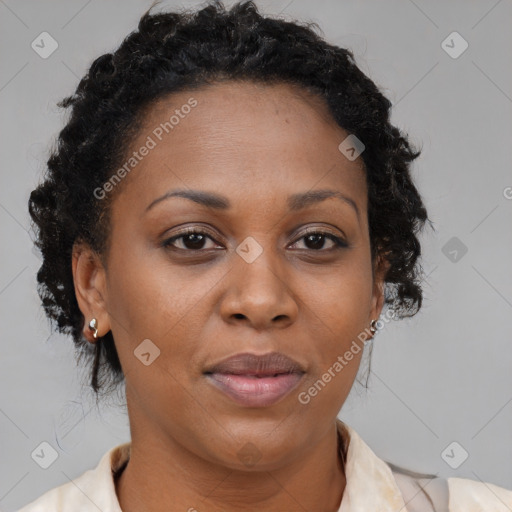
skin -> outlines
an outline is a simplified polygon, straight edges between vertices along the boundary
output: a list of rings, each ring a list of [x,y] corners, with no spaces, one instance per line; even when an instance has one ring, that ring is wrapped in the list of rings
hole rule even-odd
[[[112,205],[111,245],[104,261],[84,244],[75,244],[72,261],[76,295],[87,323],[97,317],[99,337],[112,330],[124,373],[132,442],[131,460],[115,486],[122,511],[230,511],[251,510],[280,511],[338,511],[345,486],[345,474],[337,452],[336,418],[357,376],[362,350],[307,404],[299,403],[298,394],[310,389],[382,311],[384,264],[372,266],[367,215],[367,190],[362,159],[348,161],[337,147],[349,135],[335,123],[321,99],[291,85],[264,85],[247,82],[226,82],[192,91],[183,91],[160,100],[147,111],[142,128],[130,151],[140,148],[155,128],[192,97],[199,102],[124,179]],[[301,363],[307,370],[299,386],[275,405],[258,408],[240,406],[210,384],[202,373],[205,367],[240,352],[266,353],[279,350]],[[162,201],[145,213],[147,205],[167,192],[178,188],[208,191],[224,195],[233,204],[229,210],[215,210],[179,196]],[[330,188],[352,199],[359,210],[334,196],[292,212],[285,201],[290,194]],[[186,237],[174,241],[175,250],[160,245],[186,227],[206,228],[208,235],[202,245]],[[250,264],[234,251],[247,237],[253,237],[264,251]],[[160,355],[146,367],[133,352],[147,338],[160,349]],[[308,228],[342,237],[349,246],[337,248],[329,238],[307,241]],[[244,464],[238,454],[247,443],[253,443],[260,458],[252,467]],[[90,330],[85,326],[84,335],[93,341]]]

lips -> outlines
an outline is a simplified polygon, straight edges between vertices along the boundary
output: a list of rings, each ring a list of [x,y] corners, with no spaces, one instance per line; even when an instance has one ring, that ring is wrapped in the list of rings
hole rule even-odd
[[[279,352],[273,352],[262,355],[257,355],[249,353],[237,354],[207,368],[204,372],[209,382],[238,404],[246,406],[261,407],[273,405],[282,399],[297,386],[305,373],[304,369],[298,362]]]

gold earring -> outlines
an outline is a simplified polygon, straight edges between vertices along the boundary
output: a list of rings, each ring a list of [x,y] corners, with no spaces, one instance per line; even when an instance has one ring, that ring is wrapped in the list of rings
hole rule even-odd
[[[93,338],[96,339],[98,335],[97,322],[96,318],[94,318],[90,321],[89,326],[89,328],[94,331],[93,334]]]

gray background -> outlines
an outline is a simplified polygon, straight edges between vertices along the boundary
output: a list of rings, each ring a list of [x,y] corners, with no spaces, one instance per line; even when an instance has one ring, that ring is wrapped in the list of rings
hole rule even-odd
[[[512,304],[511,155],[512,68],[510,64],[512,7],[511,1],[326,1],[256,1],[263,12],[318,22],[329,41],[352,49],[361,68],[377,83],[394,104],[393,122],[408,133],[414,143],[423,147],[423,154],[414,164],[414,176],[438,232],[426,231],[422,239],[424,251],[423,266],[428,277],[423,310],[414,319],[386,324],[375,339],[369,391],[356,384],[340,415],[380,456],[413,469],[486,481],[512,489],[512,358],[510,321]],[[36,186],[51,143],[65,121],[54,104],[72,91],[94,58],[115,48],[136,25],[150,1],[26,1],[0,0],[0,46],[2,53],[0,81],[1,141],[0,235],[1,239],[0,310],[2,349],[0,364],[0,510],[11,511],[94,467],[106,450],[130,438],[126,412],[110,403],[95,411],[90,393],[82,388],[83,374],[76,368],[71,340],[51,333],[36,293],[35,275],[40,262],[32,251],[27,204],[29,192]],[[44,440],[59,453],[56,462],[44,471],[32,460],[31,453]],[[48,31],[60,46],[51,56],[44,60],[30,46],[42,31]],[[440,44],[455,30],[470,44],[459,58],[452,58]],[[465,449],[470,457],[455,470],[440,455],[451,442],[457,441],[451,460],[458,459]],[[176,6],[196,7],[200,2],[165,2],[157,10]],[[461,42],[448,43],[457,51]]]

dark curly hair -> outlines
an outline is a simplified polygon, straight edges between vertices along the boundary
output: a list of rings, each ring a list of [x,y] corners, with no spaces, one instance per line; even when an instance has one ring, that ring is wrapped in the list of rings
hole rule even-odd
[[[332,116],[341,127],[364,143],[363,159],[368,189],[368,216],[372,261],[383,255],[390,264],[386,275],[385,303],[392,306],[398,318],[415,315],[422,305],[421,267],[418,261],[421,251],[417,235],[428,218],[423,202],[411,179],[409,165],[421,153],[410,146],[406,136],[390,123],[390,102],[357,66],[351,51],[329,44],[315,32],[316,23],[289,22],[261,15],[253,1],[243,1],[226,10],[222,2],[214,2],[196,11],[150,13],[155,4],[141,17],[137,30],[128,35],[115,52],[102,55],[95,59],[74,93],[57,104],[63,108],[71,108],[71,114],[48,161],[44,180],[29,194],[29,213],[38,230],[35,245],[41,250],[43,262],[37,274],[38,290],[46,314],[62,333],[71,334],[78,351],[88,359],[92,359],[91,385],[96,394],[107,385],[115,387],[124,377],[111,332],[100,338],[93,348],[82,335],[84,319],[75,296],[71,262],[72,248],[75,241],[86,241],[101,257],[109,252],[109,214],[113,193],[99,201],[93,191],[104,184],[125,159],[130,144],[140,128],[144,114],[154,101],[174,92],[192,89],[225,80],[247,80],[265,84],[285,83],[300,87],[324,99]]]

